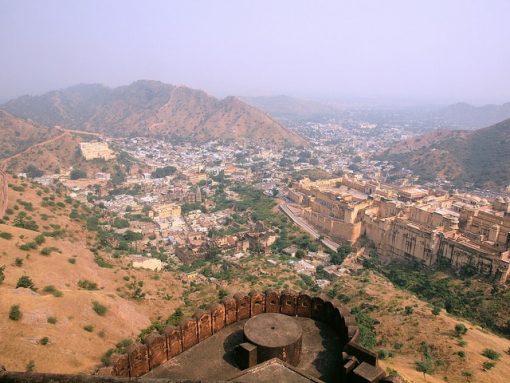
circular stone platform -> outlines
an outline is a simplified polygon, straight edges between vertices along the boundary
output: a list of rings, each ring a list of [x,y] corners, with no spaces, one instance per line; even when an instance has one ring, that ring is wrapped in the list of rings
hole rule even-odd
[[[257,364],[276,357],[292,365],[297,366],[300,360],[301,354],[303,330],[295,318],[281,314],[275,313],[265,313],[256,316],[250,319],[245,323],[244,330],[244,336],[245,340],[257,346]]]

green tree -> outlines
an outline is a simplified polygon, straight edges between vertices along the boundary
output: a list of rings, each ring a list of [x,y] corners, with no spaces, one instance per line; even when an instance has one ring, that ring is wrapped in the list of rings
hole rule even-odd
[[[430,358],[424,358],[423,360],[415,362],[416,369],[418,372],[422,372],[425,380],[426,380],[426,374],[432,375],[435,370],[435,368],[434,361]]]
[[[85,178],[87,177],[87,175],[85,171],[81,169],[73,169],[70,173],[70,178],[71,180],[75,180]]]
[[[45,173],[35,166],[31,164],[32,165],[27,166],[24,170],[28,178],[35,178],[40,177]]]
[[[154,178],[163,178],[170,175],[174,174],[176,172],[176,168],[173,166],[164,166],[166,167],[156,169],[151,173],[151,177]]]
[[[305,254],[304,250],[300,249],[298,249],[295,254],[296,258],[301,259],[305,256]]]

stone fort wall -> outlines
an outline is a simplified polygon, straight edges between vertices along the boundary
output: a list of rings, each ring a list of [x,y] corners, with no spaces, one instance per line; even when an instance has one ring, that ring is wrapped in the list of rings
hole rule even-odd
[[[279,292],[271,290],[264,292],[238,293],[210,306],[208,310],[197,311],[191,318],[184,319],[179,326],[168,326],[160,333],[153,333],[146,337],[142,343],[138,342],[129,346],[124,354],[113,354],[111,358],[112,364],[99,370],[99,374],[123,377],[139,377],[206,339],[231,324],[264,313],[279,313],[291,316],[306,317],[323,322],[334,328],[341,340],[343,347],[343,354],[338,356],[338,362],[341,366],[341,375],[338,382],[392,382],[394,378],[385,377],[385,373],[378,365],[378,359],[375,353],[362,347],[358,343],[360,332],[353,317],[348,310],[320,297],[313,297],[306,294],[289,291]]]
[[[400,378],[386,376],[384,370],[378,366],[378,359],[375,353],[359,345],[360,331],[353,317],[347,309],[321,297],[290,291],[277,292],[271,289],[265,292],[237,293],[232,297],[227,297],[217,303],[211,305],[208,310],[199,310],[190,318],[184,319],[179,326],[168,326],[160,333],[153,333],[147,336],[142,343],[138,342],[129,346],[124,354],[112,354],[110,366],[101,368],[95,375],[48,374],[4,371],[0,368],[0,382],[57,383],[118,383],[122,382],[173,383],[172,379],[158,379],[142,377],[148,372],[211,336],[231,324],[264,313],[279,313],[291,316],[310,318],[325,323],[334,329],[339,336],[343,351],[338,357],[340,369],[339,383],[394,383],[401,382]]]

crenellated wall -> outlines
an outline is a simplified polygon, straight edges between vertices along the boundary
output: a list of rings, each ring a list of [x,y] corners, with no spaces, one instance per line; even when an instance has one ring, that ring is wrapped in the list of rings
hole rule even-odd
[[[230,324],[267,312],[310,318],[323,322],[335,329],[341,340],[344,352],[338,356],[338,363],[342,365],[340,382],[390,382],[389,377],[386,381],[384,370],[377,366],[377,354],[362,347],[358,343],[360,332],[353,317],[348,310],[320,297],[312,297],[307,294],[290,291],[279,292],[270,290],[265,292],[237,293],[232,297],[226,297],[221,302],[211,305],[208,310],[197,311],[192,318],[185,318],[178,327],[167,326],[161,334],[153,333],[146,337],[143,343],[135,343],[128,347],[125,354],[115,354],[111,356],[112,365],[101,369],[98,373],[122,377],[139,377],[206,339]]]

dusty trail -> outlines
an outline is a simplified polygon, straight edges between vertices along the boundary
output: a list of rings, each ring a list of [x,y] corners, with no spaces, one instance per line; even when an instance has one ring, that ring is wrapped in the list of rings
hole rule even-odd
[[[44,141],[34,144],[22,151],[4,159],[0,160],[0,218],[4,216],[8,203],[7,191],[8,189],[6,169],[7,169],[9,162],[16,158],[21,156],[30,150],[34,148],[41,147],[60,139],[65,136],[75,133],[76,134],[80,134],[91,135],[102,139],[102,135],[98,133],[66,129],[56,126],[55,128],[61,133]]]

